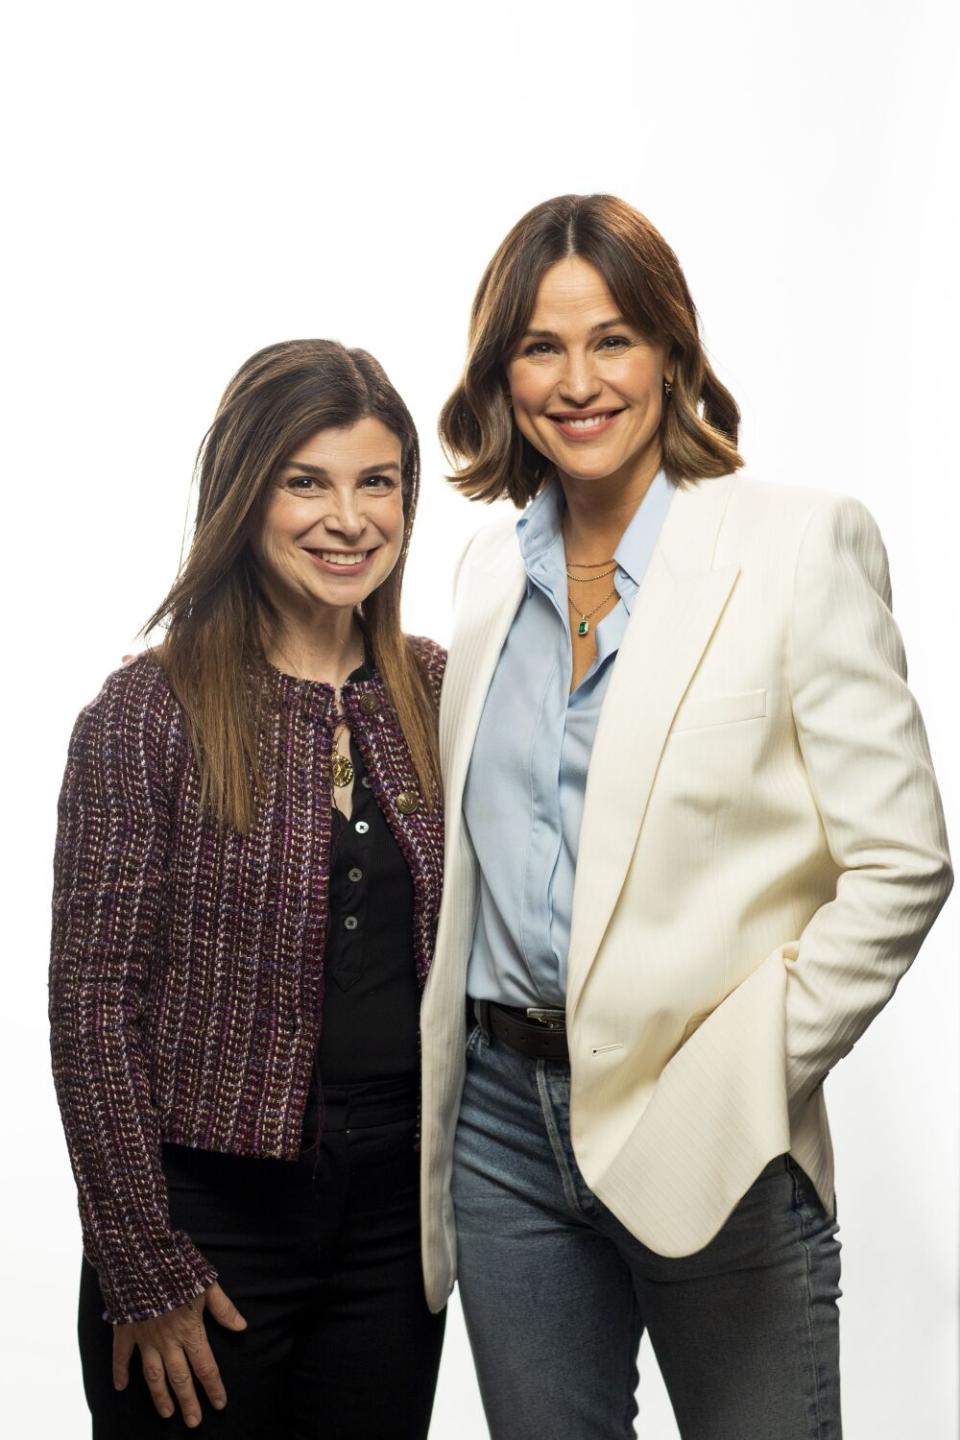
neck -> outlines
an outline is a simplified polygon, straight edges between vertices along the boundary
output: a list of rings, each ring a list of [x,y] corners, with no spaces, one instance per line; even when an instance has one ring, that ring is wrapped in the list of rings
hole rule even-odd
[[[655,462],[649,462],[638,472],[626,479],[620,474],[597,480],[587,480],[559,475],[566,505],[563,527],[566,552],[569,560],[576,563],[599,565],[611,559],[625,531],[650,487],[659,469],[659,456]]]
[[[267,660],[279,669],[302,679],[322,682],[339,689],[353,670],[363,661],[363,633],[351,607],[331,607],[305,615],[281,611],[264,641],[264,648]]]

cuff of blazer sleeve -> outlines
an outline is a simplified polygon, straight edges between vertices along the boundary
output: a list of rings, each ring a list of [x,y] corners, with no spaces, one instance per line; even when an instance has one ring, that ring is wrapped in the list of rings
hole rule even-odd
[[[217,1280],[217,1272],[183,1231],[170,1235],[170,1244],[160,1249],[146,1245],[138,1246],[133,1236],[123,1262],[113,1266],[98,1268],[98,1276],[105,1305],[104,1319],[113,1325],[154,1319],[192,1301]]]

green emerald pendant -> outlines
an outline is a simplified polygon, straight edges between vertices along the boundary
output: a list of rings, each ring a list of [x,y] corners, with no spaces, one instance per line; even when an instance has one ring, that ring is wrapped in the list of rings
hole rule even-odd
[[[583,637],[587,635],[589,630],[589,623],[588,619],[584,618],[579,623],[577,632],[579,637]]]

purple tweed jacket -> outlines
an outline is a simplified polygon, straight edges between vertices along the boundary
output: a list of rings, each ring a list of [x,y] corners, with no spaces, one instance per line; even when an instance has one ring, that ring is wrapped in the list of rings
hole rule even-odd
[[[260,756],[265,787],[250,834],[222,833],[199,799],[199,777],[178,705],[158,664],[147,655],[110,676],[99,696],[81,713],[73,733],[60,802],[55,864],[50,1009],[54,1077],[78,1190],[85,1252],[98,1271],[110,1321],[150,1318],[191,1300],[217,1277],[186,1234],[171,1230],[160,1155],[162,1141],[229,1153],[295,1159],[321,1021],[331,825],[332,688],[269,671]],[[341,703],[371,779],[373,792],[410,866],[414,890],[414,954],[421,986],[430,965],[442,884],[443,816],[419,805],[415,772],[395,714],[378,677],[344,686]],[[430,640],[412,641],[438,696],[446,654]]]

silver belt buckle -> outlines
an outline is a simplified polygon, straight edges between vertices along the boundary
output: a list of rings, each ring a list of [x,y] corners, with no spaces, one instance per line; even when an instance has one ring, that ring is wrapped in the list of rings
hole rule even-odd
[[[527,1007],[525,1012],[527,1019],[534,1021],[550,1029],[565,1029],[565,1010],[556,1008],[549,1008]]]

